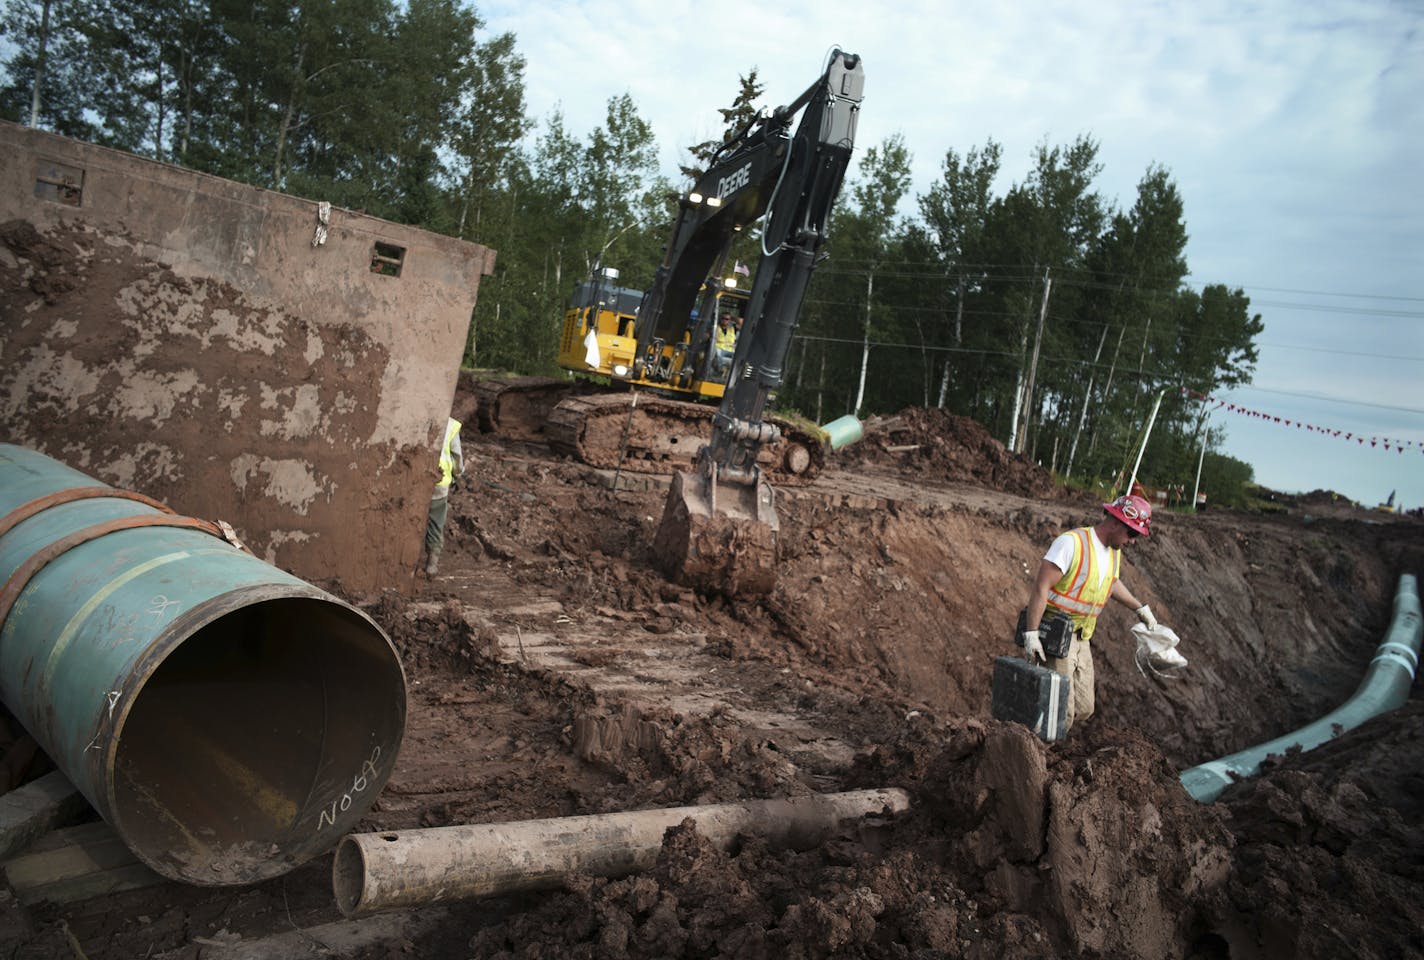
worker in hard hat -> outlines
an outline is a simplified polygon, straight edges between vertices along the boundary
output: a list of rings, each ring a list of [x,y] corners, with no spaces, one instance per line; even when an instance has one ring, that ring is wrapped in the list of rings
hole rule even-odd
[[[1099,616],[1110,598],[1131,609],[1149,630],[1157,630],[1157,621],[1149,606],[1140,602],[1119,578],[1122,548],[1150,534],[1151,504],[1142,497],[1128,494],[1103,505],[1103,517],[1096,525],[1068,531],[1055,539],[1044,556],[1031,586],[1022,622],[1024,627],[1019,640],[1031,662],[1046,662],[1051,669],[1071,679],[1072,688],[1066,711],[1066,728],[1094,713],[1094,674],[1090,642]],[[1046,617],[1066,618],[1072,623],[1053,631],[1058,645],[1046,653],[1040,628]]]
[[[430,576],[434,576],[438,570],[439,556],[443,549],[444,529],[448,511],[450,490],[464,473],[464,463],[459,434],[462,424],[453,418],[448,418],[438,462],[440,477],[432,494],[428,513],[425,543],[427,559],[425,571]]]

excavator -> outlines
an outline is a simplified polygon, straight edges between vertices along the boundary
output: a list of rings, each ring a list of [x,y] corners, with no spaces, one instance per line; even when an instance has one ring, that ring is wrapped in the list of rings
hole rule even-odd
[[[643,291],[616,286],[617,270],[603,267],[576,288],[563,322],[558,365],[580,376],[576,381],[532,378],[484,384],[481,411],[484,418],[502,417],[494,430],[512,436],[512,422],[532,423],[554,451],[600,468],[667,474],[693,465],[698,448],[709,438],[714,407],[726,391],[727,371],[715,351],[716,330],[724,318],[743,325],[749,300],[749,290],[738,288],[735,268],[724,278],[719,263],[702,284],[679,329],[652,347],[638,336],[638,317],[647,299]],[[784,483],[810,480],[824,463],[824,438],[814,425],[779,419],[782,437],[759,453],[763,467]],[[497,407],[489,391],[499,391]]]
[[[759,461],[760,451],[780,440],[780,429],[764,416],[768,398],[783,382],[787,357],[806,289],[827,238],[828,221],[850,159],[864,87],[860,58],[834,49],[821,77],[792,103],[757,118],[723,144],[692,191],[682,201],[666,254],[638,311],[634,331],[638,341],[640,370],[676,379],[687,361],[687,349],[679,349],[694,299],[712,269],[722,264],[738,232],[761,218],[760,258],[746,305],[746,314],[709,442],[699,450],[693,470],[675,473],[652,549],[657,562],[671,578],[710,593],[765,594],[775,585],[778,522],[772,488]],[[699,350],[691,356],[693,377],[706,368]],[[804,109],[798,126],[791,131],[793,116]],[[712,321],[699,310],[698,325]],[[707,332],[690,342],[706,343]]]
[[[517,437],[516,420],[537,428],[552,449],[598,467],[675,474],[654,545],[654,555],[669,577],[709,593],[764,594],[774,587],[778,522],[771,483],[802,482],[820,470],[827,442],[819,428],[769,415],[767,401],[784,380],[785,365],[810,277],[823,255],[829,218],[850,160],[864,86],[860,57],[833,48],[820,77],[790,104],[760,113],[722,143],[691,190],[679,197],[669,241],[648,291],[617,286],[618,271],[603,268],[576,288],[563,322],[558,361],[567,370],[623,389],[614,391],[537,378],[477,383],[481,428]],[[747,289],[738,284],[739,264],[727,267],[735,240],[760,221],[760,256]],[[715,342],[719,319],[728,314],[742,320],[729,370],[717,360]]]

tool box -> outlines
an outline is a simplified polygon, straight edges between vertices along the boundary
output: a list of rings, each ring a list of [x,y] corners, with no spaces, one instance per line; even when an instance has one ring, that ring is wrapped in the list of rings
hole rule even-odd
[[[1022,723],[1045,741],[1056,741],[1064,738],[1068,700],[1071,695],[1071,680],[1062,674],[1015,657],[1002,656],[995,659],[992,687],[992,714],[994,718]]]
[[[1039,637],[1044,651],[1048,656],[1060,658],[1068,655],[1075,635],[1075,627],[1071,618],[1065,613],[1046,609],[1041,619],[1039,627]],[[1026,610],[1020,609],[1014,640],[1019,647],[1023,647],[1023,635],[1026,629]]]

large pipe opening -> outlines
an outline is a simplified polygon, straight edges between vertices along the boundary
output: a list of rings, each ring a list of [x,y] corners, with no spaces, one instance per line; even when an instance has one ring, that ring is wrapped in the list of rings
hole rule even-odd
[[[368,808],[394,763],[404,724],[404,678],[386,637],[358,612],[327,600],[289,597],[263,601],[222,613],[173,646],[142,682],[115,737],[112,819],[138,855],[163,873],[204,884],[245,883],[273,876],[332,846],[351,810]],[[231,605],[231,597],[209,606]]]
[[[139,859],[170,879],[205,885],[243,884],[272,878],[331,848],[360,821],[391,774],[404,730],[407,691],[398,653],[381,629],[361,611],[238,548],[222,525],[172,515],[161,503],[110,488],[33,451],[0,443],[0,691],[7,706]]]

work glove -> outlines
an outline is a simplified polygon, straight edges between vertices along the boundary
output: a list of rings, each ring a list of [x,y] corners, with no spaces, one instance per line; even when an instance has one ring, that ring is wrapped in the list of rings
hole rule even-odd
[[[1039,635],[1039,629],[1025,631],[1021,634],[1024,648],[1030,662],[1035,663],[1041,663],[1047,661]]]
[[[1155,631],[1158,627],[1158,623],[1149,606],[1145,604],[1135,610],[1137,618],[1151,631]]]

